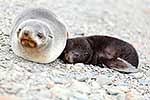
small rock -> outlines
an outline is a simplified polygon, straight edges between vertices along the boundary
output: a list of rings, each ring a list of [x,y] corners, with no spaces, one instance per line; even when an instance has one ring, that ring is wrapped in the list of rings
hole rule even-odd
[[[108,77],[104,75],[98,75],[94,78],[96,78],[96,81],[100,86],[105,85],[112,84],[112,80]]]
[[[79,35],[84,36],[85,34],[86,33],[81,33],[79,32],[77,33],[78,32],[74,33],[74,35]]]
[[[72,96],[68,99],[71,100],[89,100],[87,95],[85,94],[83,94],[79,92],[72,92]]]
[[[147,77],[150,77],[150,68],[147,72],[146,70],[146,73],[145,73]]]
[[[100,85],[96,82],[94,81],[90,83],[92,87],[96,89],[100,88]]]
[[[113,98],[115,99],[113,100],[126,100],[126,94],[120,90],[114,87],[110,87],[106,89],[108,95],[109,95]]]
[[[62,71],[53,69],[52,72],[54,75],[61,75],[59,74],[63,75],[65,73],[63,72]]]
[[[131,89],[130,91],[126,93],[126,99],[129,100],[142,100],[142,98],[140,94],[138,93],[137,92],[135,89]]]
[[[15,98],[17,97],[12,96],[0,96],[0,100],[22,100],[20,99]]]
[[[126,96],[127,100],[142,100],[136,97],[139,97],[135,95],[131,92],[127,92],[129,93],[126,93]]]
[[[53,75],[55,76],[51,75],[50,74],[50,79],[53,81],[57,84],[63,84],[67,82],[69,81],[65,78],[61,76],[57,76]]]
[[[71,88],[69,89],[79,92],[83,94],[87,94],[91,92],[91,90],[89,86],[89,85],[84,82],[80,82],[76,80],[72,80],[71,85],[67,88]]]
[[[127,86],[117,86],[116,88],[124,92],[125,93],[130,91],[129,87]]]
[[[142,85],[150,85],[150,79],[148,80],[149,79],[145,80],[147,79],[143,79],[139,80],[139,83]]]
[[[83,94],[79,92],[74,89],[67,88],[60,86],[57,85],[52,88],[51,89],[52,94],[53,98],[57,98],[57,100],[88,100],[88,96],[85,94]]]
[[[142,78],[143,77],[143,73],[141,72],[136,73],[130,74],[133,76],[138,79]]]
[[[49,89],[50,89],[55,86],[55,83],[54,82],[50,80],[47,85],[46,87]]]
[[[86,66],[82,63],[76,63],[75,66],[85,67],[83,66]]]
[[[56,100],[68,100],[68,99],[72,92],[66,88],[65,88],[58,86],[53,86],[55,87],[51,88],[52,95],[53,97],[57,97],[58,99]]]

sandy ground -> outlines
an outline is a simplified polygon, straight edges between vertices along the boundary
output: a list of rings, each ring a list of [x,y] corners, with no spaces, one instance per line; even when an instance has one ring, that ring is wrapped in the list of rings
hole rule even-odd
[[[16,96],[24,100],[90,100],[150,100],[150,45],[150,0],[83,0],[18,0],[0,0],[0,95],[6,95]],[[106,68],[101,68],[97,66],[78,64],[75,65],[63,64],[63,62],[58,59],[52,63],[46,64],[40,64],[28,61],[16,56],[13,52],[10,45],[10,33],[13,21],[18,14],[24,9],[31,7],[44,7],[48,8],[53,12],[64,22],[68,29],[70,33],[70,37],[80,36],[83,32],[85,36],[92,35],[107,35],[116,37],[124,40],[132,44],[137,50],[139,55],[140,63],[139,68],[139,72],[134,74],[126,75],[117,72]]]

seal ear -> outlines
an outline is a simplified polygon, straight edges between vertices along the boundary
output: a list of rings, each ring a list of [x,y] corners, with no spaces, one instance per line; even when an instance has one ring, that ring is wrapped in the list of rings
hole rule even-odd
[[[17,32],[17,37],[19,37],[19,34],[21,30],[21,28],[19,28]]]
[[[110,68],[118,71],[124,73],[128,73],[126,74],[130,73],[133,73],[138,72],[138,69],[135,69],[137,68],[126,61],[120,58],[118,58],[114,60],[106,61],[105,65]]]

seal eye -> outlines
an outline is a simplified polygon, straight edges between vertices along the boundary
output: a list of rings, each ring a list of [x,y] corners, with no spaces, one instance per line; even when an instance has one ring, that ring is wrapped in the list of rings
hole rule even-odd
[[[75,57],[80,57],[80,54],[76,52],[74,53]]]
[[[43,38],[43,34],[40,32],[39,31],[37,35],[40,39]]]

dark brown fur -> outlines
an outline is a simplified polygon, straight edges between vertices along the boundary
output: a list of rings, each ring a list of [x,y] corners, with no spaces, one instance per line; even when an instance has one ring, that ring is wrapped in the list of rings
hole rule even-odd
[[[138,67],[138,63],[139,63],[138,59],[138,55],[136,51],[132,45],[126,42],[116,38],[107,36],[90,36],[88,37],[82,37],[70,39],[67,40],[67,44],[65,49],[60,57],[62,59],[67,63],[80,63],[91,64],[96,65],[103,64],[110,68],[123,72],[134,72],[133,70]]]

